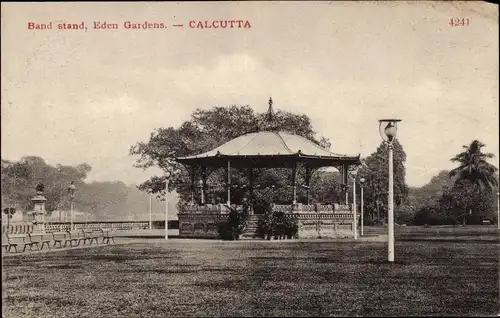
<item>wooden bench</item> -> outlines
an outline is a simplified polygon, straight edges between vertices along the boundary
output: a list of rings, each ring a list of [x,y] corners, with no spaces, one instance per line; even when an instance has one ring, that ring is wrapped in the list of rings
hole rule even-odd
[[[108,244],[110,239],[114,242],[112,243],[115,244],[114,237],[111,233],[110,235],[111,229],[100,229],[103,238],[102,243],[104,244]]]
[[[8,238],[6,234],[7,233],[2,233],[2,237],[1,241],[2,239],[1,245],[2,243],[2,248],[4,248],[7,253],[9,247]]]
[[[81,231],[68,231],[69,238],[71,242],[73,242],[75,242],[77,246],[79,246],[81,241],[85,241],[85,239],[83,236]],[[70,246],[72,246],[72,245],[70,242]]]
[[[99,244],[98,239],[100,236],[101,238],[101,233],[100,231],[92,230],[88,230],[82,229],[82,231],[84,238],[85,241],[84,242],[88,240],[91,246],[92,244],[92,243],[94,240],[96,244]]]
[[[18,246],[23,246],[23,253],[26,249],[26,247],[29,247],[31,251],[33,243],[29,240],[28,236],[23,234],[21,235],[12,235],[6,234],[9,246],[8,251],[9,252],[11,252],[13,246],[14,248],[16,253],[18,252],[17,247]]]
[[[54,244],[53,242],[53,247],[55,247],[57,243],[59,243],[59,247],[62,247],[62,243],[64,240],[64,246],[65,248],[68,242],[70,243],[70,246],[72,246],[72,242],[68,232],[54,232],[52,233]]]
[[[39,233],[41,234],[35,233],[37,234],[29,233],[28,234],[29,240],[35,245],[37,246],[37,249],[42,250],[45,243],[50,250],[50,246],[49,244],[51,240],[46,236],[48,235]]]

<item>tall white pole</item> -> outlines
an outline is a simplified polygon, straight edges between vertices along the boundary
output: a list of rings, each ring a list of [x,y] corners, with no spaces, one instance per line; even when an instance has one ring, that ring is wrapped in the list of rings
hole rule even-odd
[[[167,177],[166,179],[166,183],[165,192],[166,190],[165,197],[165,240],[168,240],[168,187],[169,181]]]
[[[357,215],[356,196],[356,177],[353,177],[353,214],[354,218],[353,231],[354,238],[356,241],[357,237]]]
[[[499,231],[500,229],[500,192],[497,192],[497,225]]]
[[[363,236],[364,234],[363,220],[364,212],[364,205],[363,190],[364,186],[362,184],[361,186],[361,218],[361,222],[360,235]]]
[[[73,201],[71,201],[70,216],[70,229],[72,232],[74,224],[73,223],[73,209],[74,209],[73,205]]]
[[[149,230],[152,230],[152,196],[150,193],[149,198]]]
[[[393,192],[393,146],[391,141],[389,144],[389,159],[388,163],[389,167],[389,181],[388,212],[388,262],[394,262],[394,221]]]

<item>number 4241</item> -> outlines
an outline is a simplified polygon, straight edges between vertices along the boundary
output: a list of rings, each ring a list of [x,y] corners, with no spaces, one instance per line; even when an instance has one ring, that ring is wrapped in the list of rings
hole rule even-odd
[[[469,26],[469,19],[467,18],[461,18],[463,19],[457,18],[450,18],[449,25],[452,27]]]

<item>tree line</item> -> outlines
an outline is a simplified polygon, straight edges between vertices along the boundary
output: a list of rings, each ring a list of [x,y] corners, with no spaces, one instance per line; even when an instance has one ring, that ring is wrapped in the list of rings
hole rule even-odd
[[[67,190],[72,181],[77,188],[74,204],[76,211],[89,213],[89,220],[148,220],[149,196],[138,190],[135,185],[127,185],[121,181],[109,182],[87,182],[86,180],[91,170],[90,165],[84,163],[76,166],[58,165],[53,166],[46,163],[44,159],[36,156],[26,156],[17,161],[1,160],[1,192],[3,216],[6,217],[5,212],[9,210],[15,213],[22,213],[33,210],[32,197],[36,194],[35,187],[41,182],[44,186],[44,195],[47,199],[46,204],[46,209],[49,215],[57,211],[70,211],[70,197]],[[152,208],[156,219],[161,219],[163,215],[163,204],[152,199]]]
[[[427,185],[421,188],[409,188],[406,182],[406,154],[401,144],[395,139],[394,146],[394,193],[396,222],[407,224],[434,224],[479,223],[484,219],[495,221],[495,189],[498,185],[498,169],[486,161],[494,155],[482,152],[484,144],[476,140],[465,146],[463,151],[451,160],[459,166],[450,172],[440,174],[431,180],[431,186]],[[130,148],[130,154],[138,157],[135,166],[143,169],[155,166],[171,173],[169,191],[176,191],[180,197],[179,204],[188,204],[193,200],[199,202],[201,189],[197,186],[193,188],[189,172],[173,158],[203,153],[246,133],[269,129],[265,113],[256,113],[248,106],[232,106],[228,107],[216,107],[207,110],[198,109],[192,113],[191,118],[178,127],[159,128],[152,132],[148,142],[139,142]],[[358,179],[364,178],[364,204],[366,224],[383,224],[387,217],[388,177],[388,151],[386,143],[381,143],[373,153],[363,160],[358,172]],[[291,169],[254,169],[254,208],[262,208],[272,202],[278,204],[288,204],[292,201],[291,180]],[[344,195],[339,173],[320,169],[311,177],[310,192],[310,203],[343,203]],[[329,150],[331,144],[329,140],[316,134],[308,115],[279,111],[275,115],[273,128],[282,131],[293,132]],[[221,203],[226,201],[226,175],[224,169],[219,169],[210,174],[205,195],[206,203]],[[246,170],[232,169],[232,181],[231,202],[239,203],[248,194]],[[161,196],[165,195],[165,176],[155,176],[141,184],[139,188],[143,191]],[[298,201],[303,203],[307,201],[304,183],[304,172],[299,168],[297,172],[297,189]],[[434,187],[435,178],[447,180],[442,187]],[[352,180],[347,189],[352,202]],[[357,183],[357,200],[360,200],[360,187]],[[195,185],[200,177],[196,177]]]

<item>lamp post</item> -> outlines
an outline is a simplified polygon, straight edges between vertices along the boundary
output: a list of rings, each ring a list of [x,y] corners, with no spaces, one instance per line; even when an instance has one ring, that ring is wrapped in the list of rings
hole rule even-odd
[[[497,192],[497,227],[499,231],[500,229],[500,192]]]
[[[393,142],[396,138],[397,128],[397,123],[402,120],[396,119],[380,119],[379,122],[379,131],[382,138],[388,145],[389,184],[388,205],[388,262],[394,262],[394,213],[393,198],[394,194],[393,187]]]
[[[364,234],[364,225],[363,221],[364,215],[364,197],[363,199],[364,193],[364,182],[366,181],[364,177],[361,177],[359,180],[361,191],[360,199],[361,211],[360,210],[361,215],[360,234],[362,237]]]
[[[150,192],[149,197],[149,230],[152,230],[152,195]]]
[[[70,230],[73,230],[74,224],[73,225],[74,220],[74,216],[73,218],[74,212],[74,202],[76,190],[76,185],[75,187],[74,182],[71,182],[71,183],[67,190],[70,196]]]
[[[166,181],[165,182],[165,240],[168,240],[168,191],[169,179],[171,174],[167,171],[165,174]]]
[[[356,180],[357,172],[358,171],[354,170],[352,171],[351,172],[351,176],[353,180],[353,215],[354,219],[353,232],[354,240],[358,239],[357,238],[357,215],[356,196]]]

